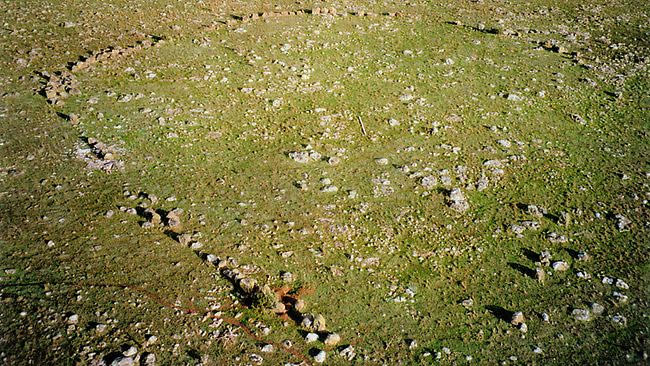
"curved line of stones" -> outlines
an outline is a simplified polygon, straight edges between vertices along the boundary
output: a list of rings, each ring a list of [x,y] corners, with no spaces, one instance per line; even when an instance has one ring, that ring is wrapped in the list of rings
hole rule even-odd
[[[81,56],[78,61],[70,63],[66,69],[51,74],[46,71],[39,74],[45,79],[45,83],[38,92],[46,98],[48,103],[57,106],[64,106],[64,101],[68,96],[81,94],[79,84],[73,72],[85,71],[100,63],[112,61],[155,46],[159,46],[165,41],[161,38],[152,36],[147,39],[139,41],[134,45],[125,47],[108,47],[94,52],[87,56]],[[259,301],[264,298],[276,296],[267,285],[261,286],[253,279],[245,276],[236,268],[230,267],[226,261],[212,254],[206,253],[197,249],[194,250],[201,259],[215,266],[221,276],[230,282],[236,290],[253,301]],[[316,15],[375,17],[380,15],[393,17],[401,14],[388,12],[379,14],[365,11],[347,12],[339,12],[334,8],[317,8],[307,10],[253,13],[246,16],[234,16],[225,23],[229,25],[235,24],[238,20],[244,23],[252,20],[309,14]],[[303,320],[301,324],[311,330],[323,333],[329,334],[327,341],[335,334],[336,344],[341,339],[334,333],[326,333],[325,319],[319,314],[315,316],[308,314],[304,317],[301,312],[303,306],[296,306],[300,301],[286,304],[276,298],[272,306],[274,311],[278,314],[285,314],[289,311],[293,311],[295,316]],[[88,143],[97,159],[101,161],[110,153],[104,153],[102,149],[96,146],[103,144],[95,140],[88,139]],[[196,243],[190,242],[188,233],[176,237],[177,241],[190,247]],[[177,211],[173,209],[166,218],[168,222],[178,220]],[[349,346],[343,350],[343,354],[350,359],[354,356],[354,351]],[[72,114],[64,118],[74,124],[78,123],[78,116]],[[148,218],[152,221],[156,221],[155,215],[148,211]]]

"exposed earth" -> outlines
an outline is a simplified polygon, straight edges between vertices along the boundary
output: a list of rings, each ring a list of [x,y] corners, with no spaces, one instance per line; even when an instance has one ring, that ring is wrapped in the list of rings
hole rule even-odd
[[[635,0],[424,1],[248,2],[169,1],[54,1],[2,1],[0,106],[0,363],[4,365],[429,365],[590,365],[647,364],[650,350],[650,2]]]

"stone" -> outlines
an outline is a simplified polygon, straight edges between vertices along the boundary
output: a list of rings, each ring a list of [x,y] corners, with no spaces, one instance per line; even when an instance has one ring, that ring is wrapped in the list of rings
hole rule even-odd
[[[274,346],[270,344],[266,344],[261,348],[261,352],[268,353],[274,352]]]
[[[462,213],[469,209],[469,205],[462,191],[458,188],[455,188],[450,191],[449,195],[450,207],[456,211]]]
[[[470,298],[463,300],[461,303],[461,305],[468,309],[472,307],[474,303],[473,299],[471,298]]]
[[[537,281],[544,284],[546,276],[544,269],[540,267],[537,267],[535,270],[535,276]]]
[[[322,350],[321,351],[317,353],[314,357],[314,361],[317,363],[321,363],[325,362],[326,358],[326,352]]]
[[[334,193],[338,192],[338,187],[334,185],[327,185],[321,189],[321,192],[326,193]]]
[[[294,305],[294,309],[299,312],[303,312],[305,310],[306,306],[305,301],[301,299],[296,300],[296,301]]]
[[[320,314],[319,314],[314,317],[313,325],[312,323],[312,328],[316,330],[317,331],[322,332],[326,331],[326,322],[324,317]]]
[[[332,166],[335,166],[339,164],[341,160],[340,159],[340,158],[333,156],[328,158],[328,164]]]
[[[517,326],[523,323],[524,323],[525,319],[524,314],[521,312],[514,312],[511,318],[511,324]]]
[[[543,265],[548,266],[550,265],[551,257],[551,255],[549,251],[545,250],[540,253],[540,261]]]
[[[587,321],[591,320],[591,315],[589,311],[590,310],[583,309],[579,309],[575,308],[571,313],[574,318],[579,321]]]
[[[151,208],[147,208],[145,211],[145,216],[150,223],[155,226],[160,225],[161,221],[161,217],[156,211]]]
[[[255,279],[251,278],[244,278],[239,281],[239,285],[242,290],[247,294],[251,294],[256,290],[257,286],[257,282]]]
[[[339,353],[340,356],[345,359],[349,361],[352,361],[356,355],[354,348],[352,345],[348,345],[348,346],[342,349]]]
[[[615,286],[620,289],[625,289],[625,290],[629,289],[629,285],[622,280],[621,279],[617,279],[615,283]]]
[[[179,243],[185,246],[189,246],[191,242],[192,238],[191,234],[185,233],[186,234],[179,235],[178,238]]]
[[[326,338],[324,342],[325,345],[331,347],[336,345],[341,341],[341,337],[336,333],[330,333]]]
[[[133,346],[124,347],[127,349],[124,352],[123,350],[123,354],[128,357],[132,357],[136,355],[137,353],[137,348]]]
[[[603,306],[595,302],[591,304],[591,310],[593,314],[598,315],[602,314],[603,313],[605,309],[604,306]]]
[[[555,261],[557,262],[553,262],[552,267],[554,271],[556,271],[560,272],[565,271],[569,269],[569,264],[563,261]]]
[[[387,158],[378,158],[374,160],[376,161],[375,162],[380,165],[387,165],[389,162]]]
[[[521,323],[518,327],[519,330],[523,333],[527,333],[528,329],[528,327],[526,323]]]
[[[156,358],[155,354],[151,353],[144,353],[141,359],[144,366],[154,366],[156,362]]]
[[[130,357],[118,356],[111,362],[110,366],[134,366],[135,364],[134,360]]]
[[[430,189],[435,187],[438,183],[438,181],[436,177],[431,175],[429,175],[421,178],[420,184],[426,189]]]
[[[167,225],[173,230],[171,231],[179,232],[182,228],[182,223],[180,217],[184,211],[184,210],[180,208],[177,208],[167,213],[166,217],[167,221]]]
[[[289,157],[293,160],[299,163],[307,163],[310,161],[310,157],[308,152],[289,152]]]
[[[624,231],[628,230],[630,224],[632,223],[631,220],[620,214],[615,215],[615,217],[617,221],[616,226],[619,231]]]
[[[310,332],[305,337],[305,342],[307,343],[311,343],[316,341],[320,338],[319,337],[316,333]]]

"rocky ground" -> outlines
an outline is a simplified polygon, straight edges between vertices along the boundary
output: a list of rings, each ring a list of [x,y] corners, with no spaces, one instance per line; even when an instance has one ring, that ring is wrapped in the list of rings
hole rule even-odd
[[[425,2],[176,2],[172,1],[58,2],[2,2],[0,128],[0,358],[3,364],[157,365],[358,364],[531,364],[535,365],[642,364],[649,362],[649,238],[650,4],[632,0],[534,1],[519,3],[494,0]]]

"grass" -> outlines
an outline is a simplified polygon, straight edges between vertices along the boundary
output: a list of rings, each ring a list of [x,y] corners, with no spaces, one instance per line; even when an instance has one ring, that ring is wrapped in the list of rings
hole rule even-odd
[[[9,22],[2,41],[9,49],[43,48],[26,68],[18,68],[9,53],[2,55],[5,87],[18,93],[2,96],[1,196],[2,244],[1,316],[3,364],[88,364],[129,344],[156,355],[159,364],[249,364],[252,352],[263,356],[267,365],[299,360],[286,352],[260,353],[261,343],[233,325],[210,326],[214,319],[201,313],[209,308],[250,327],[256,335],[269,326],[268,342],[292,341],[297,352],[307,357],[326,348],[330,364],[498,364],[597,364],[642,363],[648,344],[647,146],[649,73],[634,56],[646,53],[647,7],[634,12],[629,1],[550,4],[540,0],[499,11],[501,4],[420,3],[411,7],[394,5],[403,17],[322,17],[307,15],[209,27],[217,19],[267,8],[265,4],[130,4],[139,11],[106,4],[50,4],[44,9],[58,15],[47,22],[36,17],[39,2],[1,5],[4,13],[26,10],[35,35],[51,34],[51,47],[22,31],[10,33],[22,18]],[[350,363],[320,341],[306,345],[304,327],[258,307],[246,307],[230,282],[162,228],[142,229],[143,218],[119,210],[145,204],[161,210],[185,209],[183,232],[199,234],[205,252],[236,260],[248,275],[273,287],[285,286],[280,273],[290,271],[297,280],[289,286],[306,289],[307,312],[324,316],[330,329],[354,346],[358,356]],[[34,93],[40,82],[34,71],[53,71],[90,50],[136,42],[134,29],[166,39],[162,45],[76,73],[83,92],[56,108]],[[123,148],[124,171],[89,171],[74,154],[84,136]],[[568,272],[548,272],[543,285],[525,273],[535,268],[533,254],[546,249],[571,265]],[[287,156],[308,146],[342,162],[333,166],[323,160],[301,165]],[[593,301],[605,305],[605,314],[585,324],[570,316],[574,308],[588,308]],[[461,215],[448,207],[447,196],[451,187],[462,187],[471,208]],[[412,173],[450,177],[452,184],[426,191]],[[549,52],[536,45],[549,39],[560,40],[583,57]],[[516,237],[508,228],[522,220],[539,220],[541,228]],[[529,330],[525,334],[509,324],[508,313],[523,310]],[[535,204],[548,209],[549,217],[535,219],[521,210],[521,204]],[[485,33],[473,28],[481,21],[489,28],[516,29],[520,36]],[[603,276],[623,279],[631,288],[622,291],[600,282]],[[631,219],[630,231],[617,231],[615,214]],[[545,238],[550,231],[569,236],[568,243],[552,243]],[[497,175],[483,162],[508,159]],[[627,46],[616,50],[597,40],[602,35]],[[79,125],[71,125],[55,113],[80,115]],[[469,189],[484,175],[490,180],[486,190]],[[578,250],[587,250],[592,259],[582,263],[573,258]],[[568,211],[573,221],[564,226],[552,219]],[[619,304],[611,295],[616,290],[629,296],[628,304]],[[59,19],[92,23],[64,29]],[[320,192],[327,177],[339,192]],[[72,312],[82,319],[73,328],[65,322]],[[611,322],[616,313],[627,317],[624,327]],[[593,275],[592,281],[576,277],[579,270]],[[466,309],[459,302],[471,297],[475,305]],[[144,342],[149,333],[159,337],[154,345]],[[109,326],[104,334],[94,331],[97,323]],[[580,67],[575,58],[583,58],[594,67]],[[157,195],[158,202],[129,195]],[[587,14],[599,14],[600,20],[587,23]],[[507,99],[510,93],[524,97],[520,102]],[[612,26],[616,16],[631,20]],[[466,167],[465,177],[458,177],[458,166]],[[509,140],[511,147],[502,147],[496,140]],[[376,164],[377,158],[388,158],[388,165]],[[603,11],[586,13],[579,6]],[[574,31],[578,41],[565,40]],[[539,318],[548,312],[550,324]],[[610,74],[604,67],[619,67]]]

